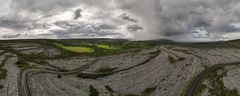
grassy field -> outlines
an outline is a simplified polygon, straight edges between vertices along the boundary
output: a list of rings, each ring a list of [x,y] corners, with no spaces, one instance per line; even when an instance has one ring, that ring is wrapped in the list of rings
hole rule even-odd
[[[155,46],[157,44],[152,44],[152,42],[141,42],[135,41],[137,42],[123,41],[116,41],[112,42],[106,41],[88,41],[74,40],[70,40],[64,41],[66,40],[62,40],[58,41],[55,41],[51,44],[53,45],[57,48],[61,50],[63,54],[62,55],[63,57],[80,56],[88,56],[95,57],[102,56],[113,55],[117,54],[133,52],[137,52],[141,50]]]
[[[55,43],[56,46],[64,49],[67,50],[78,53],[90,53],[95,52],[95,50],[91,48],[86,47],[74,46],[65,46],[61,44],[57,43]]]
[[[119,47],[107,45],[105,44],[97,44],[96,46],[103,49],[114,50],[120,49],[119,48]]]

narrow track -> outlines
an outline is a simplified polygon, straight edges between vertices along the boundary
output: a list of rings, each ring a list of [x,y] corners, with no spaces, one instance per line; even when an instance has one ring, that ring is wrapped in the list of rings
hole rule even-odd
[[[192,83],[188,88],[187,92],[186,92],[185,96],[194,96],[194,94],[198,86],[201,82],[201,81],[204,77],[205,76],[212,70],[217,69],[220,67],[228,66],[239,65],[240,65],[240,62],[232,62],[234,63],[229,63],[217,64],[210,67],[204,70],[196,76],[196,77]]]
[[[53,71],[41,69],[33,69],[25,70],[20,77],[21,77],[20,87],[21,89],[21,96],[31,96],[29,89],[28,82],[28,74],[31,73],[35,72],[38,73],[48,73],[59,74],[64,75],[75,74],[79,72],[84,70],[85,69],[86,69],[97,62],[98,60],[97,58],[96,60],[90,63],[91,64],[86,64],[86,65],[81,67],[74,70],[69,71],[67,72],[63,72]]]

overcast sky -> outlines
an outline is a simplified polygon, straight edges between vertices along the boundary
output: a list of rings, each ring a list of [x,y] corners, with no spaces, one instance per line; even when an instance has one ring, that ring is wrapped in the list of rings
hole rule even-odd
[[[240,39],[240,0],[0,0],[0,39],[8,39],[41,38],[49,38],[53,39],[62,38],[123,38],[140,40],[153,39],[170,39],[178,41],[212,41],[236,39]]]

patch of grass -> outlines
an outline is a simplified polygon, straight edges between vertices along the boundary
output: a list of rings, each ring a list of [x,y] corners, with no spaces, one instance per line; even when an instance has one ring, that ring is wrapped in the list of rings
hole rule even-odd
[[[91,85],[89,86],[90,90],[90,95],[88,96],[99,96],[99,91],[96,89]]]
[[[178,57],[178,59],[173,58],[175,57],[169,56],[168,57],[168,61],[172,64],[174,64],[179,61],[184,61],[185,59],[186,58]]]
[[[102,56],[115,55],[125,53],[131,53],[138,52],[144,49],[150,48],[154,46],[156,46],[156,44],[152,42],[140,42],[136,41],[132,42],[128,41],[111,41],[105,40],[107,41],[86,40],[61,40],[59,41],[51,42],[51,46],[53,46],[60,50],[61,52],[61,54],[57,57],[55,58],[64,58],[77,56],[81,56],[98,57]],[[81,50],[79,53],[79,47],[84,48],[88,48],[88,49],[87,53],[86,51],[82,52]],[[79,54],[80,53],[82,54]]]
[[[168,61],[172,64],[174,64],[178,61],[176,60],[171,56],[168,56]]]
[[[184,61],[186,59],[181,57],[180,57],[178,61]]]
[[[67,46],[62,48],[75,52],[80,53],[90,53],[94,52],[94,49],[91,48],[81,47]]]
[[[196,92],[195,96],[201,96],[201,94],[207,87],[208,86],[204,84],[200,84],[198,87],[198,88]]]
[[[4,66],[7,61],[9,57],[6,56],[3,60],[1,64],[0,63],[0,68],[2,68]]]
[[[141,48],[148,47],[150,45],[144,42],[127,42],[123,44],[122,47],[127,49],[132,48]]]
[[[121,49],[119,47],[107,45],[105,44],[97,44],[96,46],[99,48],[110,50],[114,50]]]
[[[59,78],[62,78],[62,75],[58,74],[57,77],[57,78],[61,79]]]
[[[3,89],[5,87],[2,85],[0,85],[0,89]]]
[[[33,66],[29,65],[29,63],[24,59],[20,57],[19,57],[17,62],[15,63],[18,67],[19,68],[25,70],[26,69],[30,69],[35,67],[37,66]]]
[[[58,47],[62,48],[66,50],[78,53],[91,53],[95,52],[95,50],[91,48],[86,47],[72,46],[65,46],[61,44],[57,43],[53,44]]]
[[[211,70],[210,71],[206,76],[205,75],[203,80],[202,81],[201,79],[201,84],[199,84],[196,91],[195,90],[195,95],[198,96],[200,96],[204,89],[205,90],[207,88],[209,89],[210,95],[213,96],[240,96],[237,91],[238,90],[233,89],[235,90],[231,90],[227,88],[226,88],[223,82],[222,78],[226,76],[228,71],[222,67],[218,67]],[[207,86],[208,85],[203,84],[202,82],[206,81],[207,80],[209,81],[209,85],[213,87],[208,88]],[[219,74],[219,71],[221,71],[221,74]]]
[[[105,89],[112,93],[114,92],[112,88],[108,85],[105,85]]]
[[[33,67],[31,66],[30,65],[26,63],[27,64],[22,64],[18,65],[19,68],[24,69],[31,69]]]
[[[5,79],[7,75],[7,70],[5,69],[0,69],[0,79]]]
[[[6,56],[0,65],[0,79],[5,79],[7,76],[7,69],[2,68],[5,64],[7,61],[11,56]]]
[[[141,96],[150,96],[150,94],[156,90],[156,87],[150,87],[152,88],[148,88],[144,90],[141,94],[143,95]]]

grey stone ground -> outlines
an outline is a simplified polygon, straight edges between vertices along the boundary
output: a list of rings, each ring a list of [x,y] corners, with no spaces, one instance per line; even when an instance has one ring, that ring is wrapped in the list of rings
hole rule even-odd
[[[43,73],[33,74],[29,79],[29,85],[32,96],[89,96],[90,92],[90,85],[99,92],[99,96],[149,96],[180,96],[186,89],[192,79],[207,67],[221,63],[228,63],[240,61],[240,49],[234,48],[213,48],[209,49],[184,47],[168,45],[163,45],[151,49],[147,49],[137,53],[126,53],[117,55],[94,58],[78,58],[58,59],[48,60],[49,66],[45,65],[39,65],[40,68],[54,69],[52,66],[63,69],[69,70],[73,70],[91,63],[94,62],[94,64],[89,65],[89,67],[78,73],[94,75],[99,74],[103,74],[100,69],[107,69],[111,71],[110,74],[96,78],[89,78],[77,77],[78,74],[64,75],[59,77],[57,74]],[[18,85],[20,70],[15,63],[17,62],[18,58],[16,54],[6,53],[0,56],[0,62],[3,62],[6,55],[12,55],[5,63],[3,68],[7,69],[7,77],[0,80],[0,85],[4,85],[4,88],[0,89],[0,96],[19,96],[19,92]],[[22,54],[35,54],[40,53],[52,57],[60,54],[59,50],[54,48],[45,48],[38,44],[33,44],[9,44],[13,49],[18,51]],[[240,93],[240,80],[239,69],[228,70],[227,76],[223,78],[225,86],[229,89],[237,89]],[[202,94],[204,96],[209,96],[208,90],[205,90]],[[157,50],[161,51],[157,54]]]

